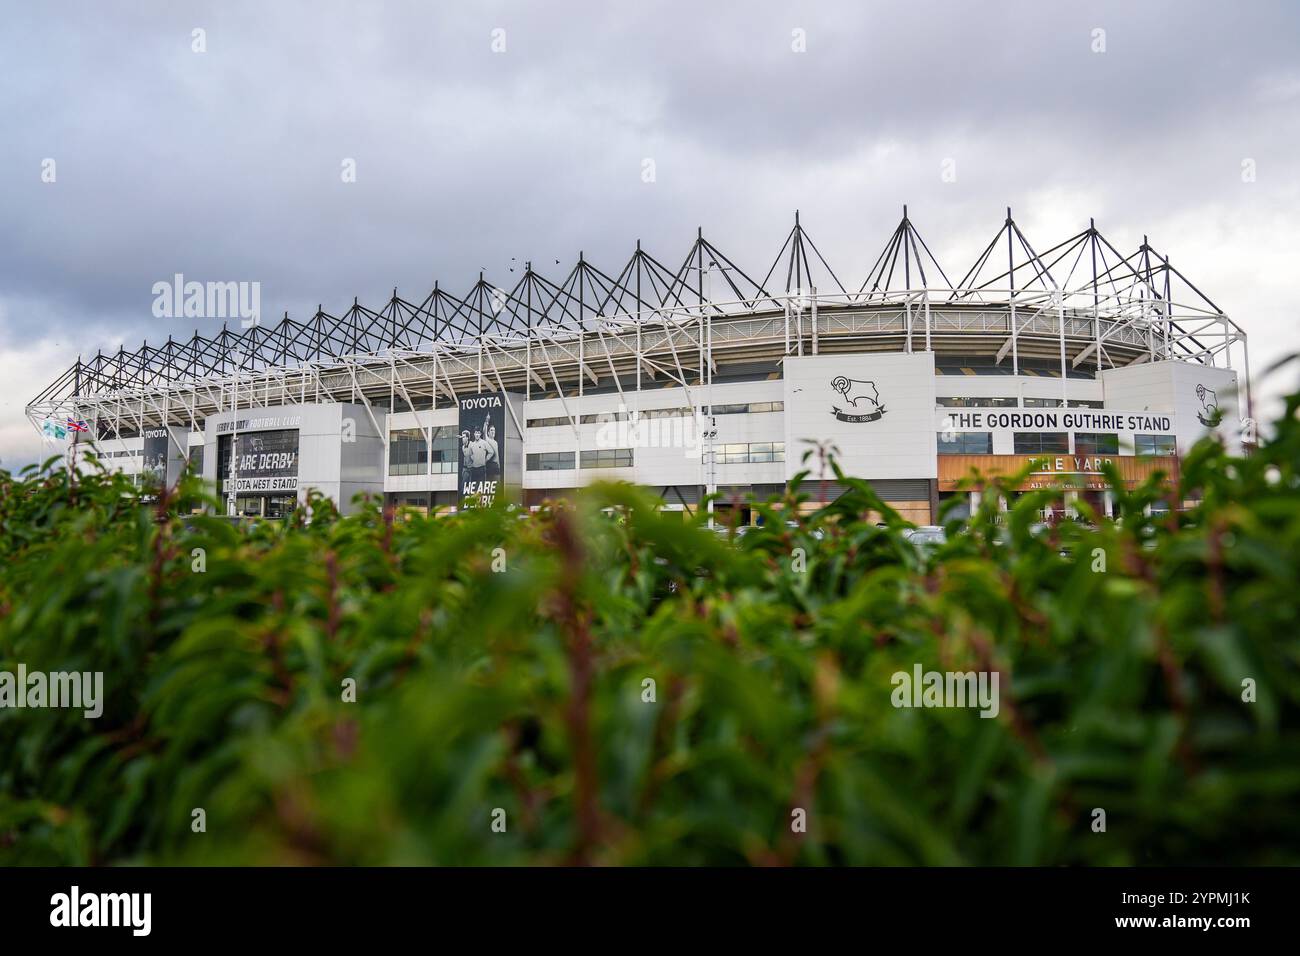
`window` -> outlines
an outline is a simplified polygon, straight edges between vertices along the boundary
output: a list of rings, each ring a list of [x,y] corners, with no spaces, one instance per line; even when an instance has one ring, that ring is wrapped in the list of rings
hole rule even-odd
[[[403,396],[394,396],[393,407],[393,412],[399,412],[411,410],[426,410],[434,407],[434,401],[431,397],[421,396],[414,396],[410,402],[407,402]]]
[[[1171,435],[1148,435],[1136,434],[1135,439],[1135,454],[1141,456],[1172,456],[1176,454],[1175,437]]]
[[[691,408],[676,407],[652,409],[638,411],[622,408],[615,410],[583,414],[578,417],[578,424],[600,424],[618,421],[632,420],[634,415],[640,420],[686,417],[693,417],[694,413]],[[527,419],[527,428],[537,428],[567,426],[572,427],[573,422],[566,416]]]
[[[780,412],[784,410],[784,401],[774,401],[772,402],[759,402],[732,404],[716,404],[711,406],[711,414],[716,415]],[[701,407],[701,414],[708,414],[710,407],[706,405]]]
[[[1068,433],[1044,432],[1031,432],[1029,433],[1015,433],[1014,438],[1014,454],[1068,453]]]
[[[1021,358],[1017,364],[1007,360],[999,364],[993,356],[984,357],[968,355],[936,355],[935,370],[937,375],[972,376],[985,376],[994,375],[1009,376],[1013,375],[1060,378],[1062,373],[1059,362],[1045,359]],[[1095,369],[1081,367],[1066,369],[1067,376],[1072,379],[1095,379]]]
[[[939,407],[1015,407],[1019,404],[1015,397],[941,397],[936,400]]]
[[[740,443],[718,444],[713,445],[714,460],[715,464],[739,464],[784,462],[784,442],[760,442],[758,443]],[[701,454],[707,454],[707,450]]]
[[[1049,398],[1030,398],[1028,397],[1024,399],[1024,407],[1030,408],[1061,407],[1062,403],[1061,399]]]
[[[450,425],[437,427],[432,430],[431,457],[431,474],[453,474],[457,472],[457,463],[459,451],[459,438],[456,426]]]
[[[282,518],[287,516],[295,509],[297,502],[296,495],[271,495],[265,497],[265,503],[264,516],[268,518]]]
[[[766,443],[750,443],[749,448],[749,462],[754,463],[784,462],[784,442],[768,442]]]
[[[1075,433],[1075,455],[1118,455],[1118,435],[1102,433]]]
[[[1100,409],[1104,407],[1104,402],[1096,400],[1070,400],[1068,406],[1072,408],[1081,408]]]
[[[526,455],[526,470],[533,471],[567,470],[575,468],[575,453],[571,451],[557,452],[531,453]]]
[[[440,474],[452,474],[456,472],[459,449],[458,435],[455,426],[448,425],[432,428],[432,442],[427,439],[425,430],[420,428],[394,429],[389,436],[389,476]]]
[[[632,449],[606,449],[586,450],[580,451],[580,467],[584,469],[631,467],[633,463],[633,454]]]
[[[968,454],[992,454],[992,434],[987,432],[962,432],[958,433],[950,433],[950,440],[945,440],[941,432],[938,438],[938,454],[943,455]]]
[[[525,427],[532,428],[552,427],[566,425],[572,426],[572,422],[569,418],[561,416],[562,417],[552,417],[546,418],[528,419]]]
[[[419,428],[395,429],[389,432],[389,468],[387,473],[391,476],[412,475],[423,475],[427,473],[428,445],[424,430]]]

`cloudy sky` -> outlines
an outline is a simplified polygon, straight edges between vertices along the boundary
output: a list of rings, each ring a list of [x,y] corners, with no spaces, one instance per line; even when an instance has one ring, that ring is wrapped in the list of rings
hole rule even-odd
[[[239,2],[2,2],[0,175],[6,184],[0,204],[0,467],[17,468],[42,454],[22,407],[80,354],[190,334],[196,320],[154,318],[152,285],[177,273],[202,281],[259,281],[264,316],[345,310],[354,297],[380,304],[394,289],[418,301],[437,278],[450,289],[468,289],[480,270],[505,285],[511,260],[570,264],[579,251],[607,271],[620,267],[638,238],[662,260],[681,259],[697,228],[751,273],[766,271],[799,208],[803,223],[843,280],[860,282],[897,221],[903,203],[949,273],[961,275],[1000,226],[1006,205],[1040,250],[1086,226],[1089,216],[1125,252],[1149,238],[1248,332],[1259,413],[1267,415],[1296,374],[1261,375],[1270,362],[1300,349],[1300,5],[1283,2],[1006,3],[718,2]],[[343,163],[355,163],[355,182],[344,182]]]

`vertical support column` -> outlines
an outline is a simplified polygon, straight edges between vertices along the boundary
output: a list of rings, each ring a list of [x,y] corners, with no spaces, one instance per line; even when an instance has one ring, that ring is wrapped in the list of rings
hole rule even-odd
[[[579,344],[578,392],[579,398],[583,397],[585,390],[585,314],[584,310],[585,304],[584,292],[585,288],[585,281],[584,252],[580,250],[578,272],[579,309],[578,314]]]
[[[532,379],[531,358],[532,329],[531,314],[531,293],[532,289],[531,274],[531,260],[525,263],[526,301],[526,339],[525,362],[525,401],[531,401],[531,383]]]
[[[1057,305],[1059,336],[1060,366],[1062,385],[1062,409],[1068,408],[1068,382],[1065,331],[1064,296],[1059,288],[1053,292]]]
[[[1163,326],[1164,338],[1163,347],[1165,360],[1172,358],[1170,351],[1170,327],[1172,319],[1172,307],[1169,259],[1167,255],[1164,259],[1165,271],[1163,310]]]
[[[640,394],[642,387],[642,369],[643,347],[642,330],[644,318],[644,311],[641,292],[641,244],[638,238],[635,257],[636,264],[635,271],[635,296],[636,306],[635,321],[636,325],[635,334],[635,350],[636,388],[638,395],[638,411],[641,407]]]
[[[1095,220],[1090,218],[1089,235],[1090,252],[1093,280],[1093,311],[1094,341],[1096,368],[1099,374],[1102,369],[1102,358],[1097,265],[1097,234],[1095,228]]]
[[[904,291],[904,310],[905,332],[905,353],[912,354],[912,336],[913,330],[912,313],[910,295]]]
[[[1248,340],[1243,335],[1242,342],[1245,382],[1246,410],[1246,416],[1252,430],[1253,445],[1258,443],[1258,427],[1255,421],[1253,406],[1248,346]]]
[[[923,298],[925,329],[925,349],[928,353],[932,351],[932,340],[931,319],[932,319],[928,289],[924,289],[922,294]]]
[[[819,350],[818,335],[818,307],[817,290],[815,286],[811,288],[812,301],[811,310],[812,340],[812,355],[817,355]]]
[[[703,383],[704,379],[704,316],[702,308],[697,318],[697,363],[700,374],[700,382]]]
[[[1067,516],[1075,519],[1078,515],[1076,504],[1079,498],[1079,492],[1076,490],[1066,490],[1063,496],[1063,516]]]
[[[1008,207],[1006,225],[1008,252],[1009,318],[1010,316],[1013,365],[1013,374],[1019,376],[1018,351],[1018,335],[1015,296],[1013,240],[1013,224],[1010,207]]]

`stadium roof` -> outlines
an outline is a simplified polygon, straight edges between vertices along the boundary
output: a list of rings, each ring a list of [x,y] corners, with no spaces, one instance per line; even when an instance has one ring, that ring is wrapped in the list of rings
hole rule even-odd
[[[1090,222],[1086,228],[1038,253],[1007,210],[1006,218],[977,259],[954,285],[904,208],[903,215],[860,283],[841,281],[801,222],[798,212],[771,266],[757,280],[699,231],[684,257],[664,261],[637,245],[621,269],[605,271],[581,254],[563,278],[548,278],[528,263],[509,287],[488,282],[483,273],[464,295],[453,294],[439,283],[418,302],[397,294],[376,309],[355,302],[336,316],[321,307],[305,322],[288,317],[235,330],[226,325],[215,335],[193,335],[79,359],[35,398],[31,405],[101,392],[152,387],[393,351],[418,352],[438,346],[467,348],[565,333],[580,334],[616,323],[667,324],[704,314],[721,318],[783,310],[791,300],[815,293],[822,309],[860,309],[923,298],[928,308],[1013,304],[1028,295],[1046,293],[1089,302],[1101,315],[1130,308],[1134,302],[1176,325],[1174,305],[1197,318],[1223,318],[1223,312],[1145,239],[1135,252],[1124,255]],[[1194,333],[1188,333],[1194,355]]]

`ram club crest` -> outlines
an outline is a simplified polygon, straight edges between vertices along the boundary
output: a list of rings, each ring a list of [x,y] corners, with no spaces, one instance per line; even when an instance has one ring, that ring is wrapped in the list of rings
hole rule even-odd
[[[851,379],[844,376],[837,376],[830,381],[831,389],[840,394],[845,402],[843,409],[837,405],[832,405],[832,413],[839,421],[855,423],[871,422],[879,419],[885,414],[886,408],[882,405],[875,381]]]
[[[1208,388],[1203,384],[1197,384],[1196,389],[1196,394],[1200,402],[1201,407],[1197,414],[1197,418],[1204,426],[1212,428],[1220,424],[1222,413],[1217,403],[1217,397],[1215,391]]]

